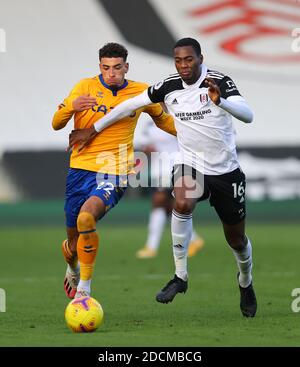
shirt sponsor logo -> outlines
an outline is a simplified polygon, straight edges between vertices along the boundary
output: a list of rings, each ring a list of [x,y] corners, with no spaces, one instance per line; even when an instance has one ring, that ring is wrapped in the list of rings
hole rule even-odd
[[[205,110],[193,112],[185,112],[175,113],[175,117],[181,120],[182,121],[187,121],[204,119],[205,115],[211,113],[211,109],[207,109]]]
[[[236,87],[232,87],[234,88],[226,89],[226,93],[231,93],[229,92],[237,91],[237,88]]]

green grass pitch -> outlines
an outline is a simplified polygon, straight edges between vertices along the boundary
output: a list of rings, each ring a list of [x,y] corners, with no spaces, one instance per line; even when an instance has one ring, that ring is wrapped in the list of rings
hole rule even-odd
[[[155,301],[155,294],[173,275],[174,271],[169,229],[165,231],[158,258],[148,260],[137,260],[134,252],[144,244],[146,228],[138,225],[114,226],[98,223],[98,229],[101,239],[93,282],[92,295],[102,304],[105,315],[104,324],[93,334],[74,334],[66,326],[64,320],[64,310],[68,302],[62,289],[65,266],[61,253],[60,245],[64,235],[64,227],[20,227],[0,228],[1,253],[0,258],[0,287],[6,291],[6,312],[0,312],[0,346],[209,346],[300,346],[300,314],[292,312],[291,305],[293,298],[291,293],[294,288],[300,287],[299,247],[300,229],[298,224],[248,225],[247,232],[252,241],[254,250],[254,282],[258,300],[258,313],[254,319],[243,318],[239,309],[239,297],[236,276],[237,269],[233,255],[225,243],[220,225],[205,225],[197,230],[205,237],[206,243],[204,249],[189,261],[189,289],[185,295],[180,294],[168,305],[160,304]]]

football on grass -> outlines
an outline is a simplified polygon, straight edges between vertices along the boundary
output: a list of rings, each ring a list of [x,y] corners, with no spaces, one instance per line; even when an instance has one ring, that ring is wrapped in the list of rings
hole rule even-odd
[[[102,324],[104,315],[102,307],[98,301],[93,298],[88,296],[83,296],[85,297],[76,298],[71,301],[67,306],[65,310],[65,319],[68,326],[71,330],[78,333],[89,332],[93,332]]]

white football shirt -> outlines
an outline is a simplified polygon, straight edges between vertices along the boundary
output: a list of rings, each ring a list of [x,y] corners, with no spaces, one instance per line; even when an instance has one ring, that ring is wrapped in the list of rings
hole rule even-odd
[[[222,97],[231,101],[244,101],[232,79],[217,71],[209,70],[206,65],[202,64],[201,76],[194,85],[187,85],[178,74],[172,75],[161,82],[148,88],[148,96],[153,103],[159,102],[163,102],[167,108],[169,113],[174,117],[180,153],[177,158],[175,163],[180,164],[186,164],[195,168],[199,171],[207,175],[218,175],[231,172],[239,166],[237,158],[235,139],[235,131],[232,120],[231,114],[214,104],[210,99],[208,93],[208,87],[203,83],[206,77],[212,78],[220,88]]]

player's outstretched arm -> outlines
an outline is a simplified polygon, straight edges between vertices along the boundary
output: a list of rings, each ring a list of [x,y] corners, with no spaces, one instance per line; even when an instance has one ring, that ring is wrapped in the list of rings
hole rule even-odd
[[[133,111],[141,107],[152,103],[150,99],[146,90],[142,93],[135,97],[129,99],[121,103],[117,106],[110,112],[98,121],[89,129],[75,130],[72,131],[69,137],[69,145],[68,150],[72,149],[74,145],[79,143],[80,145],[79,151],[86,147],[93,139],[97,134],[114,123],[125,117],[130,115]]]
[[[240,100],[236,98],[241,98],[243,97],[233,96],[232,97],[228,97],[227,99],[222,98],[220,99],[220,103],[218,106],[226,111],[239,120],[244,122],[247,123],[251,123],[253,120],[253,113],[252,111],[245,101],[245,100],[242,99]]]
[[[132,112],[141,107],[153,103],[148,96],[147,90],[140,94],[121,103],[117,106],[110,112],[94,124],[94,128],[98,133],[115,122],[125,117],[130,115]]]

